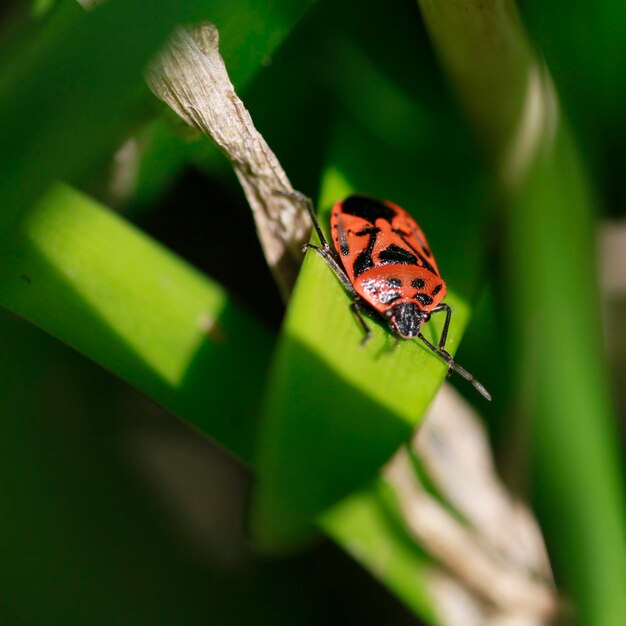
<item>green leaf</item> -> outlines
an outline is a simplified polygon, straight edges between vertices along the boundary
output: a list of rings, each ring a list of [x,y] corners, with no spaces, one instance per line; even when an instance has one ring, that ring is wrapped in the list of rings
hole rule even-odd
[[[85,173],[130,123],[128,115],[131,105],[143,88],[142,68],[176,24],[196,16],[199,0],[169,1],[159,4],[158,10],[148,10],[148,4],[140,0],[130,0],[126,2],[111,2],[87,13],[75,2],[67,1],[52,14],[39,32],[32,32],[3,64],[0,74],[0,100],[4,103],[0,118],[0,134],[3,138],[0,154],[0,169],[3,173],[0,183],[0,223],[7,225],[41,195],[53,180],[59,177],[74,177]]]
[[[272,0],[272,2],[260,3],[256,0],[238,0],[234,2],[227,0],[209,3],[204,17],[217,25],[220,32],[220,52],[224,60],[232,82],[238,89],[247,84],[259,68],[269,64],[275,51],[305,13],[313,4],[314,0]]]
[[[174,413],[184,417],[241,458],[249,460],[256,434],[256,417],[271,346],[270,335],[249,316],[243,313],[220,287],[94,201],[64,185],[57,185],[26,215],[17,231],[4,238],[0,247],[0,303],[101,364]],[[246,394],[239,391],[245,378]]]
[[[592,3],[581,0],[574,0],[568,4],[568,11],[560,11],[556,3],[545,3],[538,0],[527,0],[519,6],[528,22],[529,29],[537,40],[551,69],[565,108],[577,123],[577,134],[584,132],[585,147],[590,143],[602,151],[624,143],[626,127],[623,122],[623,112],[626,105],[626,75],[620,63],[606,62],[611,59],[622,59],[626,57],[626,38],[622,27],[626,21],[626,5],[618,0],[598,0]],[[606,162],[597,165],[608,167]]]
[[[581,624],[619,626],[626,615],[626,510],[616,443],[619,439],[610,400],[603,347],[595,258],[592,218],[593,204],[585,172],[567,128],[562,125],[553,148],[535,167],[509,217],[508,236],[511,258],[511,285],[516,288],[508,293],[514,326],[518,334],[519,371],[524,387],[519,406],[530,421],[533,469],[533,494],[551,553],[576,604]],[[529,311],[526,302],[542,303]]]
[[[256,403],[260,397],[270,345],[269,334],[240,311],[220,288],[89,199],[62,186],[55,188],[34,209],[28,209],[56,177],[82,175],[116,142],[130,124],[129,114],[143,88],[142,68],[177,23],[199,17],[201,2],[168,3],[148,12],[146,2],[125,2],[113,2],[87,13],[72,1],[53,13],[42,29],[22,41],[0,75],[0,92],[6,105],[0,115],[0,131],[3,137],[0,165],[4,171],[0,183],[0,223],[5,219],[0,256],[0,296],[3,305],[30,320],[108,368],[174,412],[193,422],[241,457],[249,461],[255,434]],[[283,0],[262,11],[246,2],[217,2],[201,15],[217,22],[221,30],[221,50],[228,60],[240,51],[233,79],[245,83],[288,32],[309,4],[300,0]],[[243,364],[249,365],[250,385],[246,395],[236,393]],[[243,346],[244,336],[257,345],[253,355],[243,360],[237,346]],[[206,371],[225,372],[210,384],[204,379]],[[203,328],[215,323],[212,343]],[[22,222],[15,224],[19,211],[29,211]],[[160,283],[159,270],[170,283]],[[211,413],[206,407],[221,407]]]
[[[309,253],[302,269],[284,325],[270,384],[257,464],[257,486],[254,528],[259,544],[270,551],[291,546],[311,528],[317,516],[369,480],[411,432],[420,419],[447,372],[447,368],[418,341],[397,342],[381,324],[370,322],[375,334],[367,346],[361,347],[362,332],[349,309],[350,299],[322,259]],[[384,171],[364,155],[377,154],[377,142],[346,123],[338,135],[325,176],[322,195],[322,224],[326,224],[330,203],[354,190],[365,191],[399,201],[405,208],[438,206],[432,197],[419,196],[427,190],[444,197],[450,191],[419,186],[410,175],[415,164],[404,154],[386,150]],[[470,190],[477,180],[470,177],[463,192],[460,185],[453,192],[466,194],[464,208],[457,207],[460,227],[456,234],[446,231],[453,212],[423,213],[424,220],[434,227],[425,229],[431,243],[447,236],[450,250],[479,245],[480,210],[464,211],[481,196],[479,189]],[[455,285],[469,288],[468,281],[478,273],[481,255],[476,248],[464,260],[464,270],[455,272],[454,254],[446,255],[446,248],[432,245],[445,275],[450,280],[447,300],[454,310],[448,346],[454,352],[469,318],[470,304]],[[443,321],[435,318],[425,328],[426,336],[436,341]],[[445,207],[455,206],[449,197]]]

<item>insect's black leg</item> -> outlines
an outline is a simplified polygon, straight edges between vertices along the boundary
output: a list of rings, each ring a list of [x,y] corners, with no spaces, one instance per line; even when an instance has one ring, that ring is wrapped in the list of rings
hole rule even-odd
[[[328,243],[322,231],[314,211],[312,200],[300,192],[294,191],[275,190],[274,194],[286,197],[302,204],[307,209],[313,225],[322,246],[316,246],[312,244],[308,243],[303,246],[303,253],[308,249],[313,250],[322,257],[352,297],[356,298],[356,293],[348,277],[339,262],[337,256]]]
[[[358,297],[347,275],[336,259],[333,251],[328,248],[316,246],[312,244],[306,244],[303,248],[304,252],[308,249],[315,251],[320,256],[321,256],[340,281],[345,289],[354,298]]]
[[[351,308],[357,320],[364,332],[364,336],[360,344],[363,346],[368,342],[371,337],[372,333],[370,328],[369,328],[362,315],[362,308],[359,300],[355,299],[351,304]]]
[[[432,312],[433,313],[444,311],[446,312],[446,317],[443,328],[441,336],[439,340],[438,345],[438,349],[445,352],[445,346],[447,338],[451,316],[452,311],[448,304],[442,303],[433,309]]]
[[[345,289],[353,298],[351,309],[364,332],[364,337],[361,343],[364,346],[370,338],[372,334],[362,315],[362,307],[353,286],[341,265],[335,252],[329,245],[322,231],[316,216],[312,200],[303,194],[297,191],[289,191],[275,190],[275,194],[287,197],[304,205],[308,212],[315,230],[322,246],[316,246],[307,242],[303,248],[303,252],[309,249],[314,251],[321,256],[340,281]]]
[[[444,350],[438,349],[423,336],[420,332],[417,337],[433,352],[448,363],[448,367],[460,375],[465,379],[472,383],[476,390],[488,400],[491,401],[492,397],[486,389],[475,377],[462,367],[456,363],[448,353]]]

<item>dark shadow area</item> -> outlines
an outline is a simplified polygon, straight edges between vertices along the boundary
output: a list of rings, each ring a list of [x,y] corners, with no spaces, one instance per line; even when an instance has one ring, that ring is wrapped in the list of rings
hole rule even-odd
[[[3,623],[18,626],[108,624],[124,626],[217,623],[227,625],[261,624],[380,623],[402,626],[418,622],[374,580],[334,546],[326,543],[297,558],[269,563],[253,558],[242,530],[248,478],[239,465],[200,436],[97,366],[9,313],[0,316],[0,372],[2,380],[0,442],[3,470],[0,476],[0,493],[3,502],[0,573],[3,596],[0,613]],[[189,532],[188,512],[198,505],[206,507],[205,524],[200,532]],[[161,472],[155,472],[144,444],[152,440],[167,443],[153,448],[153,460],[161,464]],[[187,453],[174,458],[167,452],[173,443]],[[174,475],[189,477],[177,486],[165,478]],[[194,464],[194,451],[211,462]]]
[[[270,328],[278,329],[284,313],[284,307],[259,243],[251,213],[242,191],[236,196],[222,185],[193,168],[188,168],[167,195],[138,221],[141,229],[218,282],[256,318]]]

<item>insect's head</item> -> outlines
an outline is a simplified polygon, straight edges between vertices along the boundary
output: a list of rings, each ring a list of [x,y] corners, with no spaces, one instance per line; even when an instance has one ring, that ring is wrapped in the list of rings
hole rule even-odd
[[[407,339],[416,337],[420,331],[422,324],[429,320],[429,314],[422,311],[416,303],[412,302],[404,302],[395,305],[386,312],[386,316],[388,320],[391,331],[396,334]]]

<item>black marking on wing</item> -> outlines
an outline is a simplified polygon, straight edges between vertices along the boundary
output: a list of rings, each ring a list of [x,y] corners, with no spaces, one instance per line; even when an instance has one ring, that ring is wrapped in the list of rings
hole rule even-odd
[[[402,286],[402,282],[400,278],[394,277],[387,277],[386,280],[387,285],[391,287],[400,287]]]
[[[392,264],[392,263],[412,265],[419,265],[416,257],[408,251],[395,244],[392,244],[379,253],[379,258],[382,264]]]
[[[374,262],[372,258],[372,254],[379,229],[373,228],[368,232],[363,234],[365,237],[369,233],[370,238],[366,249],[361,252],[356,259],[353,266],[355,276],[358,276],[367,270],[374,267]]]
[[[411,286],[414,288],[418,289],[422,289],[425,285],[425,281],[423,279],[419,278],[414,278],[411,282]]]
[[[376,219],[383,219],[390,222],[395,216],[397,212],[379,200],[370,197],[358,195],[352,195],[343,201],[342,206],[342,211],[347,214],[356,216],[364,219],[375,225]]]
[[[380,232],[380,228],[376,227],[368,227],[366,228],[361,230],[355,233],[356,236],[364,236],[372,234],[376,234]]]
[[[421,252],[415,249],[407,239],[409,235],[400,229],[394,228],[393,232],[399,235],[405,244],[417,255],[421,262],[421,265],[430,272],[438,276],[439,274],[435,268],[431,264],[424,256]],[[427,253],[429,257],[432,256],[430,252],[423,244],[422,247]]]
[[[436,296],[441,290],[443,285],[439,284],[432,290],[431,295]]]

